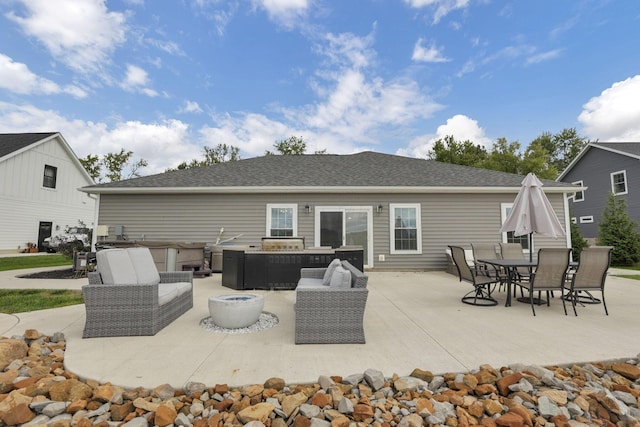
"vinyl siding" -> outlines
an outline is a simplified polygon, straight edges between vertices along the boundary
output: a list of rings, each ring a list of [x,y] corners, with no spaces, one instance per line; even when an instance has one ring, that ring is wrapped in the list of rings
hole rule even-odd
[[[373,260],[375,269],[444,269],[446,264],[445,250],[448,244],[461,244],[466,246],[475,241],[500,242],[501,203],[512,203],[516,195],[468,194],[311,194],[288,193],[283,194],[247,194],[241,195],[219,194],[145,195],[114,195],[104,194],[100,196],[99,225],[109,225],[109,239],[115,239],[114,227],[122,224],[127,239],[166,240],[214,243],[217,239],[220,229],[224,228],[223,240],[241,234],[233,243],[243,245],[259,245],[261,239],[266,233],[266,204],[298,204],[298,235],[305,237],[306,246],[316,246],[320,243],[314,241],[314,215],[316,206],[371,206],[373,229]],[[421,203],[422,255],[390,254],[390,203]],[[549,246],[566,247],[566,239],[551,239],[536,235],[535,247]],[[563,195],[554,194],[549,197],[559,217],[564,225]],[[306,204],[312,206],[312,213],[306,213],[303,209]],[[383,204],[383,211],[377,214],[374,207]],[[380,254],[385,256],[385,262],[377,261]]]
[[[54,227],[59,226],[57,233],[63,232],[65,225],[77,225],[79,219],[91,226],[94,215],[94,199],[77,189],[91,183],[81,172],[56,137],[0,162],[0,236],[0,251],[13,251],[29,242],[37,242],[39,222],[53,222],[53,235],[57,234]],[[43,187],[43,179],[45,164],[57,167],[56,189]]]
[[[617,196],[627,201],[627,211],[630,217],[637,222],[640,222],[640,161],[623,155],[592,147],[583,156],[567,175],[563,178],[563,182],[571,183],[577,181],[583,181],[583,185],[588,188],[584,193],[584,200],[579,202],[570,202],[573,217],[579,218],[583,216],[593,216],[595,222],[581,224],[578,220],[578,225],[583,236],[587,238],[596,238],[598,234],[598,226],[607,203],[608,197],[612,190],[610,173],[626,170],[628,194]]]

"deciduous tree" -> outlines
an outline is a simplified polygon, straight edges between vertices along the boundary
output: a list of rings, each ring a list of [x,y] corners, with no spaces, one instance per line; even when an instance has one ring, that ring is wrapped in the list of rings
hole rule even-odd
[[[148,165],[147,161],[141,158],[134,162],[130,162],[134,152],[122,149],[117,153],[107,153],[100,159],[98,155],[89,154],[84,158],[78,159],[90,176],[97,182],[113,182],[140,176],[140,170]]]

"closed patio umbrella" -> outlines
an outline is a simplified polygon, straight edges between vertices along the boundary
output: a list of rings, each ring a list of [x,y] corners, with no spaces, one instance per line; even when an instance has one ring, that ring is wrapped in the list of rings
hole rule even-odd
[[[533,173],[529,173],[522,181],[522,186],[514,202],[511,210],[500,230],[502,232],[513,231],[515,236],[529,235],[529,242],[530,260],[532,260],[532,237],[533,233],[550,236],[556,238],[561,237],[566,235],[548,199],[542,189],[543,184]]]

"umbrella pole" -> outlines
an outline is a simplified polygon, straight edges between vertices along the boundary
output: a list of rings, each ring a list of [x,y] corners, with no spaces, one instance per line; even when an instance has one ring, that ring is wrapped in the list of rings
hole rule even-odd
[[[529,233],[529,261],[532,262],[532,256],[533,252],[532,243],[532,233]]]

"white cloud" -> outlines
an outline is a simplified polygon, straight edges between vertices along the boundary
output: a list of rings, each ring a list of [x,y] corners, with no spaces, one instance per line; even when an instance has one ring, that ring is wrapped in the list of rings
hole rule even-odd
[[[203,111],[202,109],[196,101],[192,101],[186,100],[183,107],[180,108],[178,112],[181,113],[202,113]]]
[[[69,85],[62,87],[50,80],[39,76],[30,71],[25,64],[13,61],[13,59],[5,55],[0,53],[0,87],[19,94],[55,94],[66,93],[78,98],[83,98],[88,95],[82,88],[73,85]]]
[[[414,139],[408,147],[398,150],[396,154],[421,158],[426,158],[428,154],[433,148],[433,144],[439,139],[443,139],[447,136],[453,136],[456,141],[464,141],[469,140],[475,144],[488,148],[492,145],[492,140],[486,136],[484,129],[478,125],[477,121],[464,115],[458,114],[448,119],[446,123],[437,127],[436,134],[427,134]]]
[[[20,25],[26,34],[39,40],[49,51],[54,58],[60,62],[81,73],[88,73],[100,70],[103,64],[109,62],[111,54],[118,45],[125,41],[125,15],[121,13],[108,11],[104,0],[20,0],[26,13],[22,16],[10,11],[6,16]]]
[[[309,8],[311,0],[253,0],[254,7],[265,9],[270,19],[288,28],[292,28],[301,23],[302,18],[305,18]]]
[[[561,49],[556,49],[548,51],[534,54],[525,60],[525,65],[530,65],[554,59],[558,57],[562,54],[563,50]]]
[[[583,106],[583,110],[577,119],[584,125],[584,133],[588,138],[608,142],[627,142],[640,140],[640,102],[640,75],[636,75],[623,81],[617,82],[605,90],[598,96],[592,98]]]
[[[155,123],[142,123],[138,121],[124,121],[109,125],[103,122],[96,122],[77,120],[70,120],[53,110],[43,110],[31,105],[16,105],[0,101],[0,132],[61,132],[78,157],[85,157],[89,154],[101,155],[112,152],[118,152],[122,148],[133,152],[133,161],[142,158],[149,162],[149,166],[140,171],[145,175],[159,173],[170,167],[175,167],[181,162],[201,157],[201,146],[190,143],[191,137],[188,124],[177,120],[166,120]]]
[[[138,92],[150,97],[158,96],[158,93],[154,90],[147,87],[149,83],[148,73],[143,69],[135,65],[127,64],[126,74],[121,86],[125,90],[133,92]]]
[[[429,7],[436,10],[434,12],[433,22],[434,24],[438,23],[441,19],[454,10],[463,9],[467,8],[469,5],[469,0],[403,0],[412,7],[417,9]]]
[[[423,62],[437,63],[442,62],[449,62],[450,60],[442,55],[441,51],[432,42],[427,48],[422,44],[426,42],[423,38],[419,38],[414,46],[414,50],[412,56],[412,61]]]

